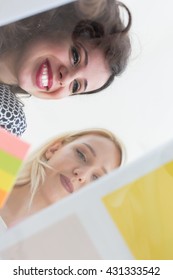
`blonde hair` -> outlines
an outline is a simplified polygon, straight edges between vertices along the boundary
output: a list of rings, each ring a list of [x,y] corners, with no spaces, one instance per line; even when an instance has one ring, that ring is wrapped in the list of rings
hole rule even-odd
[[[63,145],[65,145],[73,141],[82,136],[92,134],[99,135],[108,139],[113,142],[115,146],[118,150],[120,154],[120,166],[124,163],[125,157],[125,150],[124,146],[120,140],[112,133],[109,131],[105,129],[88,129],[86,130],[81,130],[83,131],[65,133],[54,138],[44,144],[33,153],[24,164],[22,169],[16,182],[15,186],[19,186],[27,184],[31,185],[30,186],[31,196],[30,205],[30,207],[32,202],[38,188],[44,183],[45,177],[45,168],[51,168],[47,163],[45,158],[45,154],[47,150],[50,146],[54,144],[58,141]]]

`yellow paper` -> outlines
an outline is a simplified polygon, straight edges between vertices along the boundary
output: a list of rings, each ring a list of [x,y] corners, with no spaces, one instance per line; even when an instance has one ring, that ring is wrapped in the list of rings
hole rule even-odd
[[[115,224],[116,224],[136,259],[173,259],[173,161],[169,163],[131,183],[118,190],[111,193],[103,198],[104,203]]]

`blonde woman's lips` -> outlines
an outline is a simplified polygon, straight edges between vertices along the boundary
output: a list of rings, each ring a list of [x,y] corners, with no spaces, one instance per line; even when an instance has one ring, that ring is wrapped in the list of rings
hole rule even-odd
[[[60,175],[60,180],[64,188],[65,188],[67,192],[72,193],[74,192],[74,187],[69,178],[61,174]]]
[[[39,67],[36,73],[36,84],[39,89],[46,90],[48,91],[52,86],[53,84],[53,76],[51,66],[47,58],[46,60],[42,62],[42,63]]]

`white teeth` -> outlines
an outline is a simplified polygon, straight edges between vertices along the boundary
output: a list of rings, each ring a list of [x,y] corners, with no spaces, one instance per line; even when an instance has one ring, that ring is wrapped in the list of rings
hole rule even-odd
[[[43,68],[44,66],[41,79],[42,83],[43,86],[46,87],[48,86],[48,69],[46,64],[44,64]]]

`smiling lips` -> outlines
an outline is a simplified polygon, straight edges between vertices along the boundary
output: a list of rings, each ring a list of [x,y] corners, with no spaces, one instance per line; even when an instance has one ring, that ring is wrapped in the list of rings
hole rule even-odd
[[[67,192],[72,193],[74,192],[74,187],[70,180],[69,179],[69,178],[61,174],[60,175],[60,180],[64,188],[65,188]]]
[[[53,77],[52,70],[50,64],[48,60],[45,60],[40,66],[36,74],[36,85],[41,89],[48,90],[52,87],[53,83]]]

